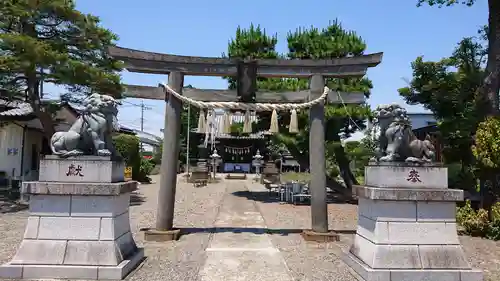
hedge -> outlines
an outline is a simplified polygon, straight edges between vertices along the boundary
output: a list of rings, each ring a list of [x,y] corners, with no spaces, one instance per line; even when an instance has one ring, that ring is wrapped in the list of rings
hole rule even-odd
[[[139,138],[133,135],[123,134],[118,134],[113,137],[113,142],[117,151],[121,154],[126,165],[132,167],[132,180],[143,181],[145,177],[141,173],[141,166],[140,145]]]

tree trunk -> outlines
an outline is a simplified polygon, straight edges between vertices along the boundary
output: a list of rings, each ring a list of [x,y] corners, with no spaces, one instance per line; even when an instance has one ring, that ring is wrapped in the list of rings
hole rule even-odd
[[[49,143],[52,136],[55,132],[54,126],[54,122],[51,114],[52,113],[39,110],[36,114],[36,115],[40,121],[43,127],[45,137],[49,140]]]
[[[342,145],[340,145],[341,141],[340,137],[338,134],[334,134],[333,133],[332,138],[334,142],[338,143],[339,144],[335,146],[334,151],[337,162],[338,163],[341,175],[345,183],[348,190],[352,193],[352,191],[353,185],[357,185],[359,184],[353,174],[351,170],[350,171],[349,161]]]
[[[39,120],[42,125],[45,137],[49,140],[54,133],[54,124],[52,116],[50,112],[46,111],[41,103],[39,89],[40,80],[37,80],[36,73],[27,75],[28,78],[27,83],[28,87],[27,91],[28,101],[31,105],[33,109],[34,113]]]
[[[479,94],[483,96],[489,103],[488,116],[498,116],[499,112],[500,67],[500,1],[496,0],[488,0],[489,13],[488,20],[488,58],[486,68],[486,76],[484,81],[479,90]],[[498,181],[500,174],[497,170],[493,172],[487,172],[486,178],[481,180],[482,182],[482,189],[481,207],[488,211],[488,215],[491,221],[492,217],[491,210],[496,198],[494,191],[498,186]]]
[[[49,141],[54,131],[54,123],[50,112],[44,111],[41,102],[40,83],[43,83],[37,75],[37,66],[34,64],[30,65],[29,69],[25,75],[27,78],[27,85],[26,94],[27,102],[29,102],[33,109],[35,114],[41,123],[44,131],[44,134]],[[22,29],[23,33],[33,38],[37,38],[36,26],[26,19],[22,19],[23,27]]]
[[[485,179],[481,179],[481,189],[482,199],[481,197],[480,207],[484,209],[488,212],[488,217],[491,222],[493,219],[491,210],[496,200],[496,197],[494,191],[497,187],[496,185],[497,183],[497,176],[498,172],[494,172],[492,173],[488,173]]]
[[[499,98],[498,94],[500,86],[500,13],[500,1],[496,0],[489,0],[488,3],[489,7],[488,28],[488,58],[486,68],[486,77],[480,90],[483,92],[484,96],[490,103],[489,115],[498,115],[499,111]]]

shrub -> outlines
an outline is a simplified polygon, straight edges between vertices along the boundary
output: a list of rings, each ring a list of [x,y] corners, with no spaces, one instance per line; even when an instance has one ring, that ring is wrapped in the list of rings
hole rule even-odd
[[[303,183],[308,183],[310,180],[310,174],[308,173],[302,173],[290,172],[286,172],[288,173],[283,173],[282,176],[281,175],[283,181],[288,182],[295,181]]]
[[[500,202],[496,202],[492,207],[492,211],[491,209],[492,214],[491,217],[493,221],[500,221]]]
[[[150,180],[149,175],[150,175],[155,165],[154,164],[151,160],[143,158],[142,157],[140,164],[139,175],[137,179],[135,180],[142,182],[148,182],[149,184]]]
[[[488,214],[486,210],[480,209],[477,211],[472,208],[469,200],[467,200],[464,206],[457,208],[457,223],[461,225],[464,229],[465,233],[472,236],[486,236],[490,231],[490,223],[488,219]]]
[[[475,139],[475,144],[472,148],[473,153],[476,158],[481,166],[485,168],[496,169],[500,167],[500,144],[498,141],[500,134],[500,118],[496,117],[488,117],[485,121],[480,123],[476,132]]]
[[[487,236],[488,239],[496,240],[500,240],[500,202],[496,202],[492,207],[491,214],[491,220],[489,230]]]
[[[340,174],[340,170],[338,166],[335,162],[326,160],[326,173],[329,177],[333,178],[337,178]]]
[[[140,148],[140,144],[139,140],[136,136],[132,135],[124,134],[119,134],[113,137],[113,142],[117,151],[118,151],[123,158],[126,165],[132,167],[132,180],[140,180],[140,175],[141,159],[139,150]]]
[[[492,220],[490,222],[488,218],[488,213],[485,209],[480,209],[476,211],[472,208],[469,200],[467,200],[464,206],[457,208],[457,223],[464,228],[465,234],[473,236],[479,236],[494,240],[500,240],[500,202],[495,203],[492,208],[491,212],[491,216]]]

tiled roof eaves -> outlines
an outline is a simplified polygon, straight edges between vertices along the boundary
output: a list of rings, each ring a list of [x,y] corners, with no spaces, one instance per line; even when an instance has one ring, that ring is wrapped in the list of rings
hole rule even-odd
[[[7,110],[1,111],[0,114],[0,118],[4,119],[7,118],[23,117],[30,117],[35,114],[34,113],[33,109],[29,103],[18,101],[8,101],[0,99],[0,106],[4,108],[7,108]]]

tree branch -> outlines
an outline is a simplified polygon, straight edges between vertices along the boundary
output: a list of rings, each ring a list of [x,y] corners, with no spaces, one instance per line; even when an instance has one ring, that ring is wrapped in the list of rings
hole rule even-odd
[[[8,84],[13,85],[22,80],[26,80],[29,79],[25,76],[20,76],[16,77],[12,79],[9,81],[5,82],[5,84]]]
[[[34,22],[38,25],[41,25],[47,27],[56,27],[60,25],[64,22],[64,20],[60,20],[56,22],[51,24],[52,23],[43,22],[43,19],[41,23],[41,21],[36,21]]]

